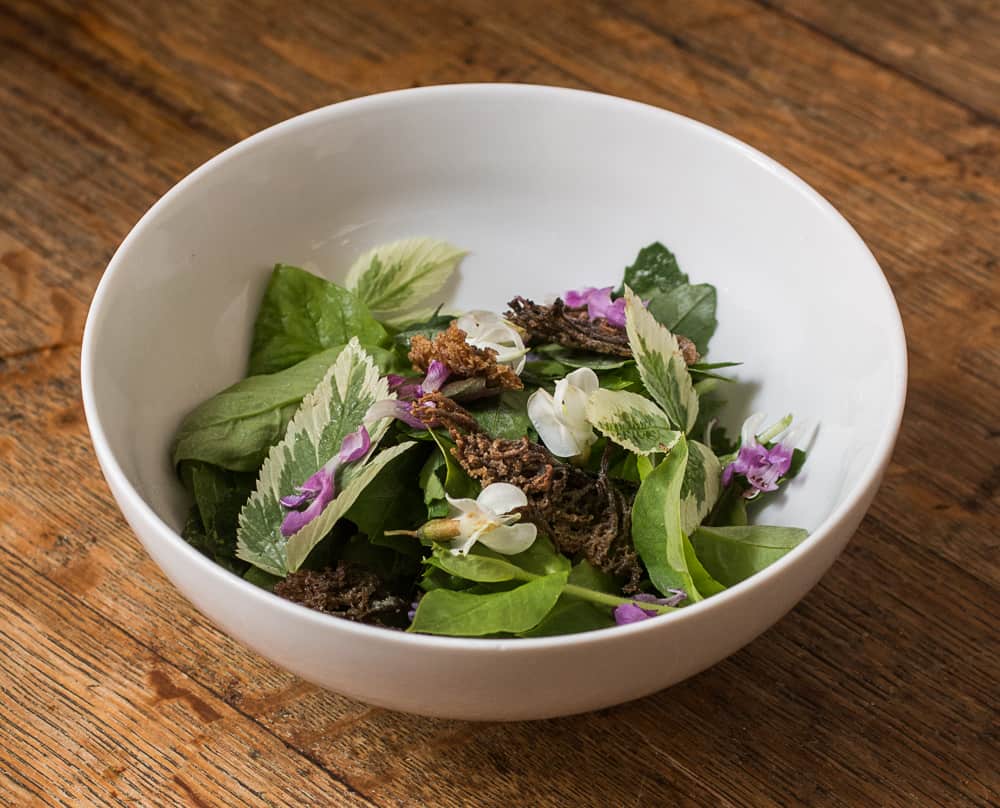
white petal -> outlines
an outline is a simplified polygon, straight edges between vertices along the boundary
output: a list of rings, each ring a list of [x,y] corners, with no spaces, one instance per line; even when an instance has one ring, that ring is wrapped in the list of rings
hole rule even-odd
[[[790,428],[780,437],[779,442],[788,449],[803,448],[807,451],[810,447],[816,432],[816,423],[800,423]]]
[[[453,540],[450,545],[450,551],[452,555],[467,555],[480,536],[474,534],[467,539],[461,538]]]
[[[469,513],[478,513],[479,509],[478,503],[474,500],[470,498],[460,498],[456,499],[446,495],[447,501],[450,507],[450,517],[454,518]]]
[[[546,391],[539,389],[528,398],[527,411],[530,419],[544,445],[555,455],[559,457],[572,457],[580,453],[581,449],[573,436],[563,423],[552,396]]]
[[[566,426],[575,432],[582,430],[587,431],[590,427],[586,415],[586,408],[589,394],[574,386],[568,386],[564,391],[562,401],[562,419]]]
[[[526,406],[527,414],[535,427],[540,433],[543,425],[547,427],[558,425],[559,419],[559,409],[552,395],[539,387],[529,398]]]
[[[759,430],[766,418],[766,414],[757,412],[751,415],[745,420],[741,430],[741,446],[749,446],[754,444],[758,441],[756,437]]]
[[[565,377],[573,386],[582,390],[589,395],[597,390],[600,385],[598,375],[590,368],[578,368],[570,373]]]
[[[485,487],[476,500],[476,504],[481,508],[489,511],[496,515],[505,514],[517,508],[527,505],[527,498],[524,492],[518,487],[508,483],[494,483]]]
[[[535,541],[537,534],[537,529],[535,525],[530,523],[521,523],[511,526],[501,526],[482,534],[479,538],[480,543],[499,553],[506,555],[513,555],[527,550]]]

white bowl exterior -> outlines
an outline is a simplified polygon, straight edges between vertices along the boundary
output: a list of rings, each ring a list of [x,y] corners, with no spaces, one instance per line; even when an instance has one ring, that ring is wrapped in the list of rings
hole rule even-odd
[[[605,707],[661,689],[714,663],[751,640],[791,608],[829,567],[859,524],[885,469],[901,416],[906,373],[905,346],[893,298],[871,254],[847,223],[801,181],[757,152],[709,128],[661,110],[603,96],[552,88],[462,85],[385,94],[319,110],[265,131],[201,167],[150,210],[115,255],[95,297],[85,336],[82,371],[87,415],[102,468],[127,520],[169,578],[198,608],[232,636],[308,680],[368,702],[418,713],[477,719],[540,718]],[[693,280],[718,286],[720,324],[710,357],[745,361],[731,410],[739,417],[760,408],[778,417],[789,410],[821,425],[805,473],[765,514],[767,522],[805,526],[815,534],[785,559],[744,584],[673,616],[604,632],[543,640],[503,641],[416,637],[349,623],[293,606],[240,580],[201,556],[177,536],[186,505],[169,463],[168,442],[179,421],[196,403],[243,376],[252,320],[271,264],[284,260],[339,280],[354,257],[369,246],[409,235],[435,235],[472,250],[450,292],[455,307],[498,308],[515,293],[544,297],[578,286],[615,284],[640,245],[659,239],[672,248]]]

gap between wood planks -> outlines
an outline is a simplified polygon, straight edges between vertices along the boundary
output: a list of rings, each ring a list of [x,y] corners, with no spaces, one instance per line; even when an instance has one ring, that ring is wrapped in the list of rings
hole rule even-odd
[[[802,21],[783,11],[774,9],[765,3],[761,2],[760,5],[770,12],[778,14],[795,20],[797,24],[814,31],[818,32],[838,46],[875,64],[884,69],[904,77],[908,81],[921,88],[921,89],[939,97],[944,98],[956,105],[965,109],[970,109],[968,106],[947,95],[928,86],[924,83],[917,80],[896,68],[881,63],[877,60],[851,46],[824,32],[820,28],[818,31],[811,25]],[[307,754],[282,739],[274,732],[258,722],[254,717],[249,715],[241,710],[234,708],[237,712],[253,721],[266,732],[274,735],[288,747],[304,757],[311,760]],[[712,60],[710,56],[696,49],[685,47],[685,52],[695,58],[705,62],[711,61],[716,67],[720,67],[719,62]],[[650,30],[659,35],[663,36],[662,32],[657,32],[651,27],[647,21],[641,19],[641,23]],[[324,765],[313,762],[318,766],[339,781],[339,778],[331,772]],[[577,76],[573,76],[574,79],[586,84],[589,86],[593,86],[593,84]],[[553,65],[554,69],[566,72],[561,66]],[[210,692],[215,692],[212,688],[202,685]],[[178,670],[177,666],[168,662],[168,664],[176,670]],[[69,593],[66,594],[76,600],[76,596]],[[721,68],[728,71],[728,68],[723,64]],[[142,646],[148,648],[144,643],[138,643]],[[101,613],[91,609],[99,615]],[[44,350],[44,348],[36,349],[38,350]],[[163,659],[158,654],[157,657]],[[195,677],[190,677],[196,681]],[[102,619],[108,619],[102,616]],[[672,42],[674,38],[670,38]],[[60,585],[60,589],[64,590]],[[345,782],[345,786],[349,787]]]
[[[770,0],[748,0],[763,8],[784,18],[826,39],[837,46],[877,66],[902,78],[911,84],[939,98],[947,101],[967,111],[974,119],[970,123],[985,123],[995,127],[1000,127],[1000,119],[993,115],[957,97],[902,68],[873,54],[843,37],[825,29],[821,26],[786,9],[776,5]]]
[[[33,574],[44,577],[48,585],[59,591],[65,598],[85,610],[98,622],[108,624],[125,636],[138,647],[144,650],[157,665],[151,673],[160,672],[162,679],[152,679],[153,689],[166,701],[186,692],[174,684],[174,680],[162,675],[162,670],[171,670],[177,677],[188,679],[211,694],[229,709],[252,724],[256,730],[274,738],[293,754],[304,759],[342,786],[347,792],[374,808],[379,805],[371,797],[357,789],[340,774],[332,770],[306,751],[298,748],[236,705],[225,698],[190,672],[184,670],[122,625],[109,619],[106,615],[53,578],[40,572],[32,566],[20,559],[4,546],[0,544],[0,553],[14,563],[22,565]],[[189,702],[189,706],[204,718],[204,713],[210,711],[215,715],[215,709],[209,705]]]

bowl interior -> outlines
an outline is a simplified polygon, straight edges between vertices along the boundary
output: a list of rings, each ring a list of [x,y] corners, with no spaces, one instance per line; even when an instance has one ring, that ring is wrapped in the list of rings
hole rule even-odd
[[[459,86],[376,96],[309,113],[244,142],[195,172],[156,205],[121,247],[101,287],[88,328],[93,412],[125,477],[158,515],[176,530],[182,524],[186,504],[167,457],[171,437],[181,418],[198,402],[244,376],[252,321],[272,264],[295,263],[339,281],[356,255],[375,244],[411,235],[439,236],[470,250],[446,301],[456,307],[501,309],[515,293],[542,298],[569,288],[615,284],[640,247],[658,239],[672,249],[693,282],[712,282],[719,289],[718,324],[709,359],[741,361],[726,420],[731,428],[754,409],[779,417],[788,411],[820,425],[805,472],[790,495],[769,505],[764,520],[814,529],[842,503],[898,418],[905,367],[898,313],[883,277],[866,247],[839,214],[791,174],[742,144],[690,120],[631,102],[571,91],[529,87]]]

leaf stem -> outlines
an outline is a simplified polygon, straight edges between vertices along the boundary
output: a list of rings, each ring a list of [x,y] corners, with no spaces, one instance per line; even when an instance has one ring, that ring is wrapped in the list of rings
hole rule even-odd
[[[614,608],[626,604],[635,604],[646,610],[655,611],[659,614],[664,614],[678,610],[677,608],[644,601],[638,601],[593,590],[567,583],[564,587],[563,594],[583,600],[602,605],[606,605]]]
[[[678,608],[645,601],[637,601],[629,598],[602,592],[573,584],[568,583],[563,586],[562,594],[599,605],[615,608],[622,605],[631,604],[638,605],[643,609],[657,612],[657,614],[666,614],[677,610]],[[511,578],[518,580],[531,581],[544,576],[529,572],[512,564],[511,566],[516,571]]]

